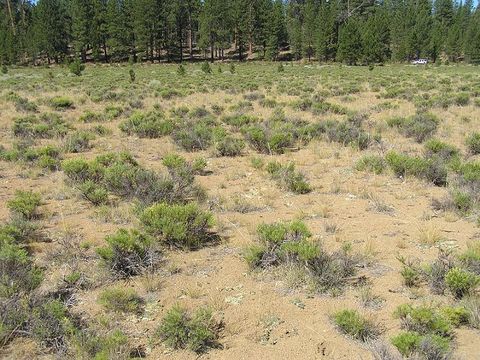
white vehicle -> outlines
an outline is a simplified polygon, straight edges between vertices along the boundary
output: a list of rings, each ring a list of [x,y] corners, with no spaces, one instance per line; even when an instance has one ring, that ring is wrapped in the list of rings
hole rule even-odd
[[[416,59],[418,60],[414,60],[410,63],[413,65],[424,65],[428,63],[428,60],[426,59]]]

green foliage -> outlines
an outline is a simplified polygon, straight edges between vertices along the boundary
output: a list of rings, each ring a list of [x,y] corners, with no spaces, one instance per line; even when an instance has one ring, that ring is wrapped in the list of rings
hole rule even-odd
[[[129,71],[130,82],[134,83],[136,79],[136,75],[135,71],[131,68]]]
[[[107,246],[98,248],[97,252],[108,268],[115,274],[121,277],[129,277],[141,274],[143,272],[156,266],[158,259],[158,253],[153,245],[151,238],[135,230],[128,231],[124,229],[119,229],[117,233],[106,237]]]
[[[171,205],[164,203],[158,203],[146,209],[141,216],[141,221],[147,231],[161,242],[171,246],[187,249],[195,249],[203,246],[214,239],[214,234],[210,231],[214,223],[212,214],[204,211],[195,203],[191,203],[184,205]]]
[[[381,174],[384,170],[386,166],[385,160],[381,156],[373,155],[363,155],[357,162],[355,166],[355,168],[359,171],[366,171],[371,172],[377,174]]]
[[[398,117],[387,120],[387,124],[391,127],[397,127],[403,132],[405,136],[414,138],[418,143],[422,142],[432,136],[436,132],[439,122],[436,116],[430,113],[424,112],[420,112],[415,115],[411,117],[407,118],[400,118]]]
[[[67,97],[63,96],[58,96],[51,98],[49,101],[49,105],[53,108],[57,110],[64,110],[73,108],[74,106],[73,100]]]
[[[429,158],[436,156],[440,157],[440,158],[448,161],[454,159],[458,156],[459,152],[457,148],[452,145],[448,144],[437,139],[430,139],[425,143],[426,157]]]
[[[85,131],[77,131],[65,137],[65,152],[76,153],[84,152],[90,149],[91,147],[90,141],[95,139],[95,137],[92,133]]]
[[[124,132],[129,135],[135,134],[143,138],[158,138],[172,133],[173,129],[173,124],[170,120],[166,119],[163,113],[159,111],[152,111],[147,113],[137,112],[131,115],[129,119],[124,121],[120,125],[120,129]]]
[[[215,151],[218,156],[226,156],[233,157],[241,155],[242,152],[245,147],[245,142],[241,139],[235,138],[231,136],[225,135],[227,136],[221,136],[216,138],[214,142]]]
[[[142,312],[143,302],[142,298],[131,288],[126,288],[114,287],[103,290],[100,294],[98,298],[99,303],[107,309],[115,312],[130,313],[139,314]]]
[[[15,137],[29,138],[27,137],[36,138],[45,138],[62,137],[66,135],[71,128],[71,126],[64,121],[58,114],[44,113],[39,118],[33,115],[15,119],[12,128]]]
[[[222,324],[215,320],[211,311],[206,308],[200,308],[195,313],[191,314],[181,306],[176,305],[167,312],[160,326],[157,331],[157,336],[159,336],[166,345],[174,349],[188,349],[199,354],[207,352],[211,348],[219,347],[219,334]]]
[[[292,192],[298,194],[305,194],[311,192],[311,187],[306,181],[304,175],[300,173],[295,171],[295,165],[292,163],[285,165],[283,165],[277,162],[270,162],[267,166],[266,170],[277,183],[281,188]]]
[[[79,189],[84,197],[94,205],[96,206],[101,205],[107,203],[108,199],[108,191],[104,188],[91,180],[88,180],[83,183],[79,185]]]
[[[395,312],[395,316],[402,321],[402,326],[408,330],[417,332],[423,335],[428,334],[432,334],[444,337],[449,337],[452,335],[453,325],[449,318],[448,318],[437,308],[426,306],[421,306],[415,307],[411,305],[406,304],[399,306]]]
[[[378,335],[379,331],[377,327],[372,321],[367,319],[360,315],[357,311],[345,309],[341,311],[336,312],[333,317],[335,323],[340,330],[344,333],[358,340],[365,342],[369,340],[375,339]]]
[[[466,142],[468,148],[471,154],[475,155],[480,154],[480,133],[478,132],[474,132],[467,137]]]
[[[406,331],[408,332],[403,332],[397,335],[391,339],[392,343],[399,351],[402,355],[406,357],[412,354],[418,347],[422,338],[421,334],[411,331]]]
[[[480,282],[480,277],[470,272],[460,268],[456,267],[448,271],[445,277],[445,281],[448,288],[456,298],[461,298],[466,295],[470,293],[477,287]]]
[[[7,201],[7,206],[14,215],[19,216],[24,219],[29,220],[36,218],[38,215],[37,210],[41,203],[41,198],[40,194],[30,191],[16,191],[15,196],[13,199]]]
[[[0,242],[0,297],[8,298],[16,294],[27,293],[38,287],[43,279],[43,274],[41,270],[33,264],[27,252],[17,245],[7,242]]]
[[[209,62],[206,61],[202,63],[201,70],[206,74],[211,74],[212,72],[211,66],[210,66]]]
[[[186,75],[186,70],[184,65],[183,64],[179,64],[178,68],[177,69],[177,73],[179,76],[183,76]]]
[[[69,65],[69,69],[71,73],[77,76],[81,76],[83,71],[85,70],[85,65],[81,63],[81,61],[77,59],[74,61]]]

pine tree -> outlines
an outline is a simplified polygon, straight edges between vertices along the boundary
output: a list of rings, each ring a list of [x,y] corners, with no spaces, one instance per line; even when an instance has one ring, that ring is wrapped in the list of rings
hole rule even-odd
[[[286,34],[284,13],[283,2],[280,0],[275,0],[273,5],[272,10],[268,19],[268,33],[265,57],[270,60],[276,60],[279,54],[279,50],[285,39]]]
[[[475,64],[480,64],[480,5],[479,5],[470,20],[469,26],[467,30],[466,35],[465,55],[468,62]]]
[[[309,61],[314,54],[315,30],[317,11],[315,0],[306,0],[303,10],[303,17],[304,21],[303,26],[303,38],[305,43],[304,50],[305,56],[307,56]]]
[[[302,56],[304,52],[303,36],[302,25],[303,21],[302,10],[302,5],[300,1],[296,0],[297,1],[290,1],[287,6],[287,28],[289,40],[293,55],[296,60],[299,60]]]
[[[363,58],[367,64],[378,62],[379,63],[383,63],[390,55],[389,46],[390,40],[388,23],[389,24],[387,13],[382,8],[378,8],[373,15],[369,16],[364,25],[362,31],[362,38]]]
[[[362,53],[362,44],[358,21],[354,18],[350,18],[346,23],[340,30],[339,35],[337,55],[337,61],[345,62],[349,65],[354,65],[360,60]]]

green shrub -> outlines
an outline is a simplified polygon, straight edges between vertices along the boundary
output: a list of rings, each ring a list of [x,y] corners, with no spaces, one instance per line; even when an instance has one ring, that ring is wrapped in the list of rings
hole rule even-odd
[[[73,102],[70,98],[62,96],[58,96],[51,98],[49,101],[49,105],[55,109],[58,110],[70,109],[74,107],[74,103]]]
[[[41,203],[41,198],[40,194],[30,191],[22,191],[20,190],[15,192],[15,197],[7,202],[7,206],[14,215],[19,216],[24,219],[29,220],[33,219],[38,216],[37,210]]]
[[[420,334],[432,334],[446,337],[450,337],[452,334],[452,324],[447,317],[438,310],[440,309],[427,306],[421,306],[415,307],[411,305],[405,304],[400,306],[399,306],[395,312],[395,316],[402,321],[402,327],[410,331],[414,331]]]
[[[79,117],[79,122],[89,123],[92,122],[98,121],[102,119],[102,115],[88,110],[89,111],[87,111]]]
[[[295,171],[295,165],[292,163],[286,165],[282,165],[277,162],[270,162],[267,166],[267,171],[271,176],[277,183],[281,188],[292,192],[298,194],[305,194],[311,192],[311,187],[306,181],[304,175],[300,173]]]
[[[460,93],[454,97],[454,101],[455,105],[461,106],[465,106],[469,104],[470,100],[470,97],[468,93]]]
[[[132,69],[133,68],[129,69],[129,72],[130,82],[134,83],[136,79],[136,75],[134,70]]]
[[[415,115],[409,118],[400,118],[398,117],[387,120],[387,124],[391,127],[397,127],[403,132],[405,136],[413,138],[418,142],[422,142],[433,135],[436,132],[439,122],[435,115],[428,113],[424,112],[420,112]]]
[[[375,339],[378,335],[379,331],[377,327],[372,321],[367,319],[360,315],[357,311],[345,309],[334,314],[333,318],[335,323],[340,330],[344,333],[358,340],[365,342],[369,340]]]
[[[116,287],[112,288],[106,289],[99,294],[98,302],[102,305],[107,309],[116,312],[131,313],[140,314],[142,311],[143,301],[134,290],[130,288],[125,288]]]
[[[474,295],[469,295],[471,296],[467,296],[462,299],[462,306],[464,307],[468,314],[468,324],[472,327],[476,329],[480,329],[480,301],[479,297]]]
[[[108,236],[105,239],[108,245],[97,249],[97,252],[109,269],[117,275],[121,277],[129,277],[141,274],[143,272],[156,266],[158,260],[159,254],[155,249],[150,238],[134,230],[128,231],[124,229],[119,229],[116,234]]]
[[[357,161],[355,168],[359,171],[367,171],[372,172],[376,174],[381,174],[384,170],[386,166],[385,160],[381,156],[373,155],[365,155]]]
[[[43,275],[41,270],[33,264],[27,252],[16,244],[12,244],[7,242],[7,243],[0,243],[0,296],[5,298],[10,297],[16,294],[26,293],[30,292],[39,286],[43,278]]]
[[[79,189],[84,197],[94,205],[96,206],[101,205],[107,203],[108,199],[108,191],[91,180],[87,180],[87,181],[79,185]]]
[[[83,131],[77,131],[65,138],[65,152],[76,153],[84,152],[90,149],[91,147],[90,141],[95,139],[95,136],[89,132]]]
[[[85,69],[85,65],[81,63],[82,62],[78,59],[77,59],[74,61],[69,65],[69,69],[71,73],[77,76],[81,76],[82,73]]]
[[[184,308],[177,305],[170,309],[165,316],[160,326],[157,331],[157,334],[166,345],[174,349],[189,349],[197,353],[204,353],[210,348],[214,348],[219,346],[219,332],[222,324],[214,320],[212,313],[209,309],[200,308],[192,315],[187,312]]]
[[[52,348],[58,351],[64,350],[67,346],[67,339],[71,329],[68,311],[62,301],[49,299],[37,306],[33,307],[31,317],[30,316],[28,327],[32,337],[38,341],[43,346],[47,348]]]
[[[217,156],[226,156],[233,157],[241,155],[242,152],[245,147],[245,143],[242,139],[238,139],[231,136],[225,136],[220,139],[217,139],[214,144],[215,150]]]
[[[158,111],[150,111],[152,112],[145,113],[137,112],[130,116],[131,117],[120,124],[120,129],[124,132],[130,135],[134,134],[144,138],[157,138],[171,134],[173,130],[173,123],[165,118],[164,114]]]
[[[480,276],[480,241],[478,241],[469,244],[466,251],[459,255],[459,259],[463,267],[468,270]]]
[[[186,74],[186,70],[184,65],[183,64],[179,64],[178,68],[177,69],[177,74],[180,76],[184,76]]]
[[[396,336],[391,339],[392,344],[396,347],[403,356],[407,357],[411,355],[415,351],[416,351],[421,341],[422,337],[419,333],[408,331],[407,332],[403,332]]]
[[[203,62],[201,66],[201,70],[206,74],[211,74],[212,72],[211,66],[210,66],[209,62],[205,61],[206,62]]]
[[[480,154],[480,133],[478,132],[474,132],[467,137],[466,142],[468,148],[470,152],[471,153],[475,155]]]
[[[458,149],[452,145],[448,144],[437,139],[430,139],[425,143],[426,155],[427,158],[434,156],[438,156],[445,160],[450,160],[457,157],[459,153]]]
[[[15,119],[12,127],[13,133],[15,137],[21,137],[25,138],[29,137],[36,138],[45,138],[62,137],[66,135],[71,128],[59,115],[46,113],[40,116],[39,118],[33,115],[16,119]]]
[[[162,242],[171,246],[189,249],[193,249],[198,248],[213,240],[214,236],[211,230],[214,222],[212,214],[204,211],[199,208],[197,204],[191,203],[184,205],[171,205],[164,203],[160,203],[152,206],[146,209],[141,216],[141,220],[147,231],[152,235],[156,237]]]
[[[470,272],[460,268],[456,267],[448,271],[445,277],[445,281],[447,286],[453,295],[457,298],[461,298],[466,295],[472,292],[477,286],[480,282],[480,277]]]

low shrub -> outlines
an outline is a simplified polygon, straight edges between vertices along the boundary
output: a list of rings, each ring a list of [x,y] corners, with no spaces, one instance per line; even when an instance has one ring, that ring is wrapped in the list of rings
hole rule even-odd
[[[32,115],[15,119],[12,128],[13,133],[15,137],[32,138],[46,138],[61,137],[65,136],[72,127],[63,120],[59,115],[55,114],[46,113],[39,116]]]
[[[113,287],[105,290],[101,292],[98,298],[98,302],[102,305],[107,309],[116,312],[129,313],[140,314],[143,309],[143,301],[141,297],[131,288],[127,288]]]
[[[159,254],[154,245],[151,238],[135,230],[128,231],[124,229],[120,229],[116,233],[105,238],[108,245],[97,249],[97,253],[112,272],[121,277],[129,277],[138,275],[147,270],[151,270],[156,266],[159,259]]]
[[[466,142],[469,152],[474,155],[480,154],[480,133],[478,132],[474,132],[467,137]]]
[[[141,216],[141,221],[148,233],[154,236],[163,243],[175,247],[187,249],[193,249],[201,247],[215,239],[215,235],[210,231],[214,223],[212,214],[204,211],[195,203],[191,203],[184,205],[171,205],[164,203],[158,203],[146,209]]]
[[[391,339],[392,343],[404,357],[409,357],[413,355],[416,355],[429,360],[446,360],[450,358],[450,340],[436,335],[421,335],[412,331],[406,331],[408,332],[403,332]]]
[[[70,98],[62,96],[58,96],[51,98],[49,101],[49,105],[56,110],[63,110],[70,109],[74,108],[74,104],[72,100]]]
[[[65,142],[64,146],[66,152],[74,153],[78,153],[88,151],[91,147],[90,141],[95,139],[95,137],[92,133],[85,131],[77,131],[65,138]]]
[[[245,147],[245,142],[241,139],[235,138],[231,136],[226,136],[216,139],[214,143],[215,152],[217,156],[224,156],[233,157],[241,155],[242,152]]]
[[[222,323],[215,320],[210,309],[202,308],[198,309],[195,313],[191,314],[185,309],[177,305],[170,309],[166,314],[160,326],[157,331],[157,334],[166,345],[174,349],[188,349],[197,353],[205,353],[211,348],[219,347],[220,331],[222,327]]]
[[[33,264],[31,259],[26,251],[17,245],[8,242],[6,243],[0,243],[0,298],[8,298],[17,294],[28,293],[30,292],[39,286],[43,278],[43,274],[41,270]]]
[[[398,117],[392,118],[387,120],[387,124],[391,127],[395,127],[400,129],[405,136],[413,138],[418,142],[422,142],[432,136],[436,132],[439,122],[439,121],[435,115],[425,112],[418,112],[417,114],[411,117],[407,118],[402,118]]]
[[[366,171],[371,172],[378,175],[379,174],[383,173],[384,170],[386,166],[386,163],[382,156],[375,155],[364,155],[364,156],[360,158],[357,162],[355,166],[356,170],[361,171]]]
[[[128,135],[136,134],[140,137],[147,138],[157,138],[171,134],[174,128],[173,124],[170,120],[166,119],[163,113],[159,111],[152,111],[147,113],[137,112],[132,115],[120,124],[120,129]]]
[[[451,292],[456,298],[461,298],[466,295],[471,293],[478,285],[480,282],[480,277],[466,270],[457,267],[453,267],[455,268],[450,269],[445,276],[445,282],[448,288]]]
[[[283,165],[277,162],[270,162],[267,166],[267,171],[270,175],[277,183],[281,188],[292,192],[298,194],[305,194],[311,192],[311,186],[306,182],[304,174],[295,171],[295,165],[292,163],[285,165]]]
[[[430,158],[436,156],[437,156],[444,160],[449,161],[456,158],[459,154],[459,150],[454,146],[441,141],[437,139],[429,139],[425,144],[426,158]]]
[[[30,191],[22,191],[20,190],[15,192],[15,197],[7,202],[7,206],[10,211],[15,215],[27,220],[31,220],[37,217],[38,215],[37,211],[39,206],[41,205],[41,198],[40,194]]]
[[[85,65],[78,59],[75,60],[69,65],[69,69],[71,73],[77,76],[81,76],[83,71],[85,70]]]
[[[348,335],[355,339],[365,342],[374,339],[378,336],[380,332],[377,325],[370,320],[362,316],[355,310],[350,310],[346,309],[335,313],[333,316],[334,321],[337,326],[343,333]]]
[[[413,331],[423,335],[428,334],[432,334],[444,337],[448,337],[452,336],[453,326],[447,317],[437,308],[426,306],[421,306],[415,307],[411,305],[405,304],[400,306],[399,306],[395,312],[395,316],[402,321],[402,327],[410,331]]]
[[[98,206],[104,204],[108,202],[108,191],[103,187],[97,184],[91,180],[88,180],[78,186],[79,189],[86,200],[90,201],[93,205]]]

